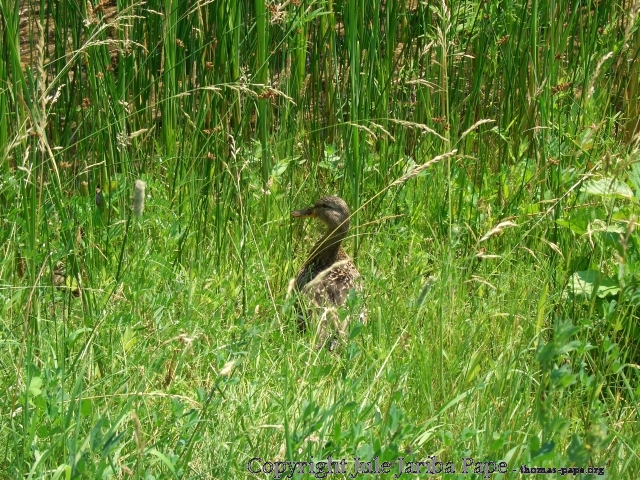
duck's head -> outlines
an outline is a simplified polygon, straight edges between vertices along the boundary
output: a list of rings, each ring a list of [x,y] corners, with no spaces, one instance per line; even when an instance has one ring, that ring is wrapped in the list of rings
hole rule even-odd
[[[327,225],[329,232],[338,229],[345,232],[348,230],[349,226],[350,211],[345,201],[336,196],[325,196],[316,201],[314,205],[305,209],[292,211],[291,215],[296,218],[316,218]]]

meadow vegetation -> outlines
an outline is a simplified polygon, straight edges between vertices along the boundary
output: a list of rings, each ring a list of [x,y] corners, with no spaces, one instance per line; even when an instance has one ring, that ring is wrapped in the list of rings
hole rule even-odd
[[[636,0],[479,1],[345,0],[56,1],[0,0],[0,350],[0,470],[2,478],[268,478],[246,471],[252,456],[268,461],[346,458],[416,461],[432,456],[455,463],[458,478],[463,457],[507,463],[510,471],[490,478],[516,478],[521,465],[544,467],[605,467],[607,478],[636,478],[640,469],[638,415],[640,392],[640,238],[635,227],[640,209],[639,91],[640,5]],[[340,194],[352,208],[351,237],[344,248],[354,257],[367,287],[364,296],[352,295],[341,316],[367,308],[368,324],[353,323],[347,340],[337,353],[314,349],[313,332],[298,333],[290,283],[318,234],[313,224],[291,220],[289,211],[309,205],[323,194]],[[144,211],[132,211],[134,180],[146,182]]]

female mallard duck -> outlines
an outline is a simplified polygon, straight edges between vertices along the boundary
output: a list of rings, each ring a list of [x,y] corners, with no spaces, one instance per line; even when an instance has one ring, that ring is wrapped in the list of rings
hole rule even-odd
[[[358,280],[360,275],[353,261],[342,248],[341,243],[347,236],[350,224],[350,213],[346,202],[337,196],[326,196],[321,198],[312,206],[305,209],[292,211],[291,215],[296,218],[316,218],[327,226],[327,230],[324,236],[315,244],[307,260],[299,271],[296,278],[296,290],[308,294],[313,305],[325,311],[318,330],[319,346],[323,346],[328,338],[326,333],[327,325],[326,315],[332,308],[343,305],[347,299],[350,289],[361,290],[361,284]],[[348,323],[348,319],[340,324],[334,310],[332,314],[333,326],[340,333],[345,333]],[[299,327],[305,329],[305,323],[303,317],[299,323]],[[336,345],[332,341],[331,350]]]

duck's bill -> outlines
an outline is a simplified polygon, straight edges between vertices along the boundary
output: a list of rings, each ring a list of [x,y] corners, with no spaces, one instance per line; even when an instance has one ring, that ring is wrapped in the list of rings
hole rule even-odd
[[[315,217],[315,212],[314,214],[313,208],[310,207],[310,208],[292,211],[291,215],[296,218],[306,218]]]

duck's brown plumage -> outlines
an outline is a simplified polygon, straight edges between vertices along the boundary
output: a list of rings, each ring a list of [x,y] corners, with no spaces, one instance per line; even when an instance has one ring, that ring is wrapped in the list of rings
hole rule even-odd
[[[341,198],[334,196],[327,196],[319,199],[312,207],[292,212],[292,216],[299,218],[315,217],[327,226],[327,231],[311,250],[309,257],[297,274],[296,281],[296,289],[307,294],[315,308],[323,307],[325,315],[320,325],[319,340],[322,344],[327,340],[326,329],[327,325],[326,314],[327,309],[340,306],[344,304],[351,288],[361,289],[360,275],[353,261],[342,248],[341,243],[348,235],[350,213],[347,204]],[[336,317],[334,312],[333,317],[334,327],[342,334],[346,330],[347,320],[341,326],[336,323]],[[304,318],[299,325],[305,327]]]

